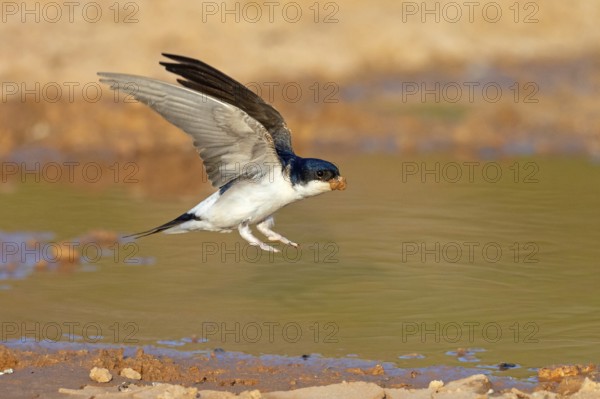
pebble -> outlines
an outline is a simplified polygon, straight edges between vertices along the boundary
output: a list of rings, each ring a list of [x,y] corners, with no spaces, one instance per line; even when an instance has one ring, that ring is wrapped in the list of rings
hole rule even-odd
[[[135,370],[131,368],[125,368],[121,370],[120,375],[123,377],[134,380],[141,380],[141,374]]]
[[[442,390],[445,392],[471,392],[483,395],[489,391],[491,387],[491,384],[489,380],[485,375],[481,374],[477,374],[469,377],[465,378],[455,381],[450,382],[444,386]]]
[[[111,381],[113,377],[110,373],[107,368],[101,368],[95,367],[93,368],[92,368],[89,375],[90,379],[96,382],[105,383]]]

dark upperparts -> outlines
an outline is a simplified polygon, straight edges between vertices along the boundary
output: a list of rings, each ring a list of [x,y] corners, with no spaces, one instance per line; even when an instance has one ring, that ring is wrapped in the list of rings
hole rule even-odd
[[[300,184],[305,184],[311,181],[317,180],[327,182],[340,176],[338,168],[330,162],[324,160],[312,158],[302,158],[294,154],[284,153],[279,156],[282,162],[282,169],[290,168],[290,180],[293,185]],[[252,177],[244,176],[239,177],[227,183],[219,188],[220,195],[222,195],[237,183],[245,179],[252,179]]]
[[[300,184],[305,184],[311,181],[315,181],[316,180],[326,182],[332,179],[339,177],[340,175],[338,168],[330,162],[324,160],[312,158],[303,158],[295,156],[289,163],[290,167],[290,179],[293,185]]]
[[[240,108],[263,125],[272,137],[278,154],[288,152],[293,154],[291,142],[291,134],[279,112],[260,97],[242,84],[225,74],[203,62],[192,58],[171,54],[163,53],[164,56],[177,62],[160,62],[167,70],[184,78],[176,80],[181,84],[186,87],[213,97],[219,100]]]

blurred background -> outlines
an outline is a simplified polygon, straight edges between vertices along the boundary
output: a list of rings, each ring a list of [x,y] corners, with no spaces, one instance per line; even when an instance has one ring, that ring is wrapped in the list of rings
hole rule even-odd
[[[2,320],[97,322],[104,327],[135,322],[140,343],[198,349],[220,347],[254,353],[349,355],[395,362],[400,365],[471,364],[492,368],[500,362],[515,362],[523,376],[548,363],[597,361],[598,307],[597,285],[600,122],[598,87],[600,83],[600,8],[590,1],[484,1],[480,2],[361,0],[270,2],[236,1],[138,2],[3,2],[0,29],[1,122],[0,126],[2,282]],[[304,245],[300,258],[248,260],[221,252],[240,243],[238,236],[201,234],[151,237],[136,244],[119,238],[123,233],[144,230],[172,219],[212,192],[190,139],[150,110],[98,84],[97,71],[124,72],[175,81],[159,64],[162,51],[198,58],[239,80],[281,111],[292,130],[294,148],[299,155],[324,157],[337,163],[350,182],[347,192],[330,194],[284,209],[278,222],[283,234]],[[296,347],[281,339],[271,342],[201,340],[202,321],[233,323],[277,321],[300,323],[306,333],[318,323],[340,339],[334,343],[308,338]],[[481,329],[469,340],[468,323],[496,323],[503,335],[491,337]],[[502,248],[501,258],[465,255],[472,246]],[[90,242],[100,248],[98,257],[80,250]],[[462,336],[443,337],[458,325]],[[80,245],[71,258],[67,243]],[[486,173],[490,164],[500,177]]]
[[[117,71],[175,80],[157,64],[163,51],[202,59],[246,84],[281,109],[292,128],[296,145],[326,144],[347,150],[411,153],[446,151],[492,155],[571,153],[599,156],[597,99],[599,30],[595,26],[600,10],[588,2],[477,2],[470,4],[446,1],[417,2],[380,0],[376,5],[363,1],[312,2],[303,0],[266,5],[260,2],[189,2],[176,5],[145,2],[84,2],[58,7],[55,2],[3,3],[0,72],[3,81],[1,152],[2,157],[25,147],[53,148],[59,151],[103,151],[115,157],[131,159],[132,154],[188,144],[185,137],[142,110],[121,104],[125,101],[97,83],[96,71]]]

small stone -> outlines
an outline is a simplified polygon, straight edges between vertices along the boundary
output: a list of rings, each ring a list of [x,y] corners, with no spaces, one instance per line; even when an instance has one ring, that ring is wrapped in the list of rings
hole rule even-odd
[[[513,363],[512,363],[503,362],[498,365],[498,369],[501,371],[505,371],[512,368],[515,368],[517,365]]]
[[[540,381],[559,381],[566,377],[571,377],[581,375],[586,375],[591,373],[595,371],[596,369],[595,365],[591,364],[589,365],[568,365],[558,366],[546,368],[542,368],[538,370],[538,377]]]
[[[95,367],[93,368],[92,368],[89,375],[90,379],[96,382],[105,383],[111,381],[113,377],[110,373],[107,368],[101,368]]]
[[[485,375],[481,374],[477,374],[469,377],[454,381],[451,382],[446,385],[443,390],[445,392],[467,392],[479,394],[484,394],[488,392],[491,387],[491,384],[489,380]]]
[[[134,380],[141,380],[141,374],[135,370],[131,368],[128,367],[121,370],[120,375],[122,377]]]
[[[437,390],[443,387],[444,386],[444,382],[440,380],[434,380],[430,382],[428,388],[430,390]]]

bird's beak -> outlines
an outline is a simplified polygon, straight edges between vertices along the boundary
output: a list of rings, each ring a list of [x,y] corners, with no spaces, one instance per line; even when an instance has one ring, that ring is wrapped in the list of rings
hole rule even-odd
[[[328,183],[330,184],[331,190],[339,190],[341,191],[346,189],[346,180],[343,176],[338,176],[337,178],[329,180]]]

